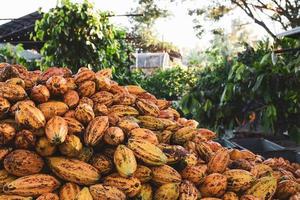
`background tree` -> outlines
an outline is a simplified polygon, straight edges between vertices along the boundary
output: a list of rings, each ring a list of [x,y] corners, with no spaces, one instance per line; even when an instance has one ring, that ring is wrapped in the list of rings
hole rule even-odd
[[[131,10],[132,13],[140,13],[144,16],[133,17],[129,19],[132,25],[130,34],[129,38],[131,39],[133,46],[141,51],[148,52],[161,52],[166,51],[172,56],[176,57],[180,57],[179,49],[174,45],[168,42],[162,41],[158,39],[155,33],[155,29],[154,27],[155,23],[158,19],[165,18],[171,15],[170,11],[160,7],[162,6],[158,5],[164,1],[158,0],[137,0],[137,7]]]
[[[68,0],[62,0],[60,4],[43,15],[43,19],[36,21],[35,30],[33,37],[35,40],[44,41],[45,43],[41,50],[44,59],[42,63],[44,67],[55,65],[60,66],[68,66],[75,72],[80,66],[87,66],[96,70],[107,67],[126,68],[130,66],[131,62],[129,57],[132,50],[125,40],[126,38],[126,32],[112,25],[107,17],[109,13],[101,12],[94,9],[92,4],[87,1],[81,4],[79,3],[72,3]]]
[[[210,2],[207,7],[194,9],[189,12],[192,15],[197,16],[196,22],[200,22],[199,17],[205,17],[206,19],[217,20],[221,19],[224,16],[231,11],[235,9],[240,9],[257,24],[266,30],[267,33],[275,39],[276,39],[276,34],[274,33],[265,19],[270,20],[277,23],[285,30],[299,26],[300,26],[300,1],[298,0],[241,0],[215,0]],[[196,28],[200,29],[202,24],[196,24]],[[198,31],[203,31],[202,28]]]

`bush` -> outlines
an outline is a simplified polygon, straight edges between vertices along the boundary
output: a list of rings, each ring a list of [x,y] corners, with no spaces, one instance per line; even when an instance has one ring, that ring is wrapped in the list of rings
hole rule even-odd
[[[44,58],[42,64],[43,68],[50,66],[67,66],[75,72],[82,66],[86,66],[96,70],[109,67],[122,68],[128,68],[131,64],[130,55],[133,49],[126,43],[126,33],[125,31],[115,27],[110,23],[107,15],[110,13],[96,11],[91,3],[85,0],[82,4],[78,3],[72,3],[68,0],[63,0],[60,6],[55,7],[48,12],[44,14],[42,19],[37,21],[35,27],[35,31],[32,37],[37,40],[46,42],[40,51]]]
[[[169,100],[177,100],[181,98],[184,94],[188,93],[191,88],[195,85],[197,75],[197,71],[194,69],[183,69],[179,67],[176,67],[164,70],[159,69],[155,71],[150,75],[146,75],[140,71],[135,71],[130,74],[129,79],[124,83],[129,84],[135,84],[139,85],[149,92],[153,94],[158,98],[163,98]]]

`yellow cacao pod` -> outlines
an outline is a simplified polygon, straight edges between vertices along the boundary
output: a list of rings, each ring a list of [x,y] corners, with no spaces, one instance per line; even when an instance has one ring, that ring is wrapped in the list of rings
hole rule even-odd
[[[177,183],[169,183],[161,186],[157,189],[154,195],[154,200],[162,200],[160,199],[169,200],[177,200],[179,196],[179,184]]]
[[[68,87],[67,82],[65,78],[61,76],[58,76],[54,75],[56,76],[52,76],[46,81],[46,85],[52,95],[60,95],[65,93],[68,89]]]
[[[68,134],[77,134],[83,132],[84,128],[84,127],[79,121],[74,118],[68,117],[64,117],[64,119],[67,123],[68,127]]]
[[[198,164],[199,165],[189,166],[185,167],[181,172],[181,174],[182,178],[188,180],[196,185],[198,185],[202,183],[203,182],[206,175],[207,167],[206,165],[202,165]]]
[[[122,143],[124,141],[125,137],[124,133],[121,128],[117,127],[109,127],[105,132],[103,138],[103,139],[107,144],[112,145],[118,145]]]
[[[223,175],[218,173],[214,173],[205,177],[204,181],[201,185],[200,188],[200,192],[203,197],[220,197],[225,194],[227,187],[227,180],[226,176]]]
[[[122,191],[129,197],[133,197],[139,193],[141,189],[141,182],[136,178],[132,177],[128,178],[122,177],[120,175],[116,174],[112,174],[104,178],[104,185],[115,187]]]
[[[75,200],[93,200],[93,198],[90,192],[88,187],[85,187],[76,195]]]
[[[74,135],[67,135],[66,139],[63,143],[59,145],[59,149],[62,155],[64,155],[70,157],[75,157],[79,154],[83,147],[82,142],[81,144],[80,138]]]
[[[38,105],[38,107],[42,112],[47,120],[48,120],[55,116],[62,116],[69,110],[68,106],[64,103],[59,101],[50,101]]]
[[[135,85],[127,85],[126,87],[127,91],[131,94],[135,94],[136,95],[141,94],[146,92],[144,89],[139,86]]]
[[[148,129],[140,128],[136,128],[130,131],[130,138],[135,139],[142,139],[147,141],[155,145],[159,144],[158,139],[155,133]]]
[[[59,200],[59,198],[57,194],[53,193],[47,193],[43,194],[36,199],[37,200]]]
[[[3,164],[4,162],[4,168],[11,174],[17,176],[25,176],[38,173],[41,171],[44,165],[44,162],[40,156],[34,152],[26,150],[17,149],[8,154],[5,158]]]
[[[142,165],[138,165],[136,170],[133,174],[132,176],[140,180],[141,183],[145,183],[151,180],[152,178],[152,173],[151,169],[147,167]]]
[[[249,172],[245,170],[235,169],[231,170],[229,170],[224,173],[224,174],[227,178],[228,186],[227,184],[227,189],[230,191],[238,192],[247,190],[251,186],[255,179],[255,177]]]
[[[13,84],[18,85],[25,89],[25,81],[23,79],[15,77],[16,78],[11,78],[5,81],[5,82],[9,84]]]
[[[27,96],[27,94],[23,87],[22,87],[19,85],[8,83],[6,83],[0,82],[0,96],[9,100],[10,101],[17,101],[24,100]]]
[[[144,115],[148,115],[156,117],[158,116],[160,111],[157,105],[151,101],[146,99],[139,99],[136,101],[136,105],[140,112]]]
[[[2,189],[4,185],[10,182],[11,182],[17,178],[11,175],[5,170],[3,169],[4,170],[0,170],[0,186],[1,190],[0,188],[0,193],[2,193]]]
[[[86,81],[82,83],[79,86],[78,91],[80,96],[85,97],[89,97],[93,95],[96,91],[96,85],[94,81]]]
[[[120,117],[129,116],[135,116],[139,115],[139,113],[134,107],[123,105],[115,105],[111,107],[109,111],[111,112],[109,113],[114,113],[116,115]]]
[[[50,143],[55,144],[60,144],[64,142],[68,133],[68,125],[66,121],[62,117],[58,116],[54,116],[48,121],[45,128],[45,132],[46,136],[50,142]]]
[[[164,127],[164,123],[158,118],[151,116],[138,116],[137,118],[139,121],[139,125],[143,128],[149,129],[155,131],[162,130],[166,127]]]
[[[42,111],[34,106],[27,103],[21,103],[18,105],[18,109],[15,114],[15,121],[19,124],[35,129],[39,129],[45,126],[46,122],[45,116],[44,115]]]
[[[134,129],[139,128],[138,120],[135,118],[131,116],[127,116],[120,118],[117,125],[126,133],[127,133]]]
[[[78,84],[85,82],[83,81],[94,80],[95,78],[95,72],[91,71],[93,70],[86,69],[84,70],[78,71],[78,72],[74,77],[75,83]]]
[[[152,174],[152,181],[158,185],[161,185],[169,183],[180,183],[181,181],[181,175],[173,168],[167,165],[160,165],[162,166],[153,167],[151,168]]]
[[[223,200],[239,200],[239,198],[237,194],[233,192],[226,192],[223,196]]]
[[[133,151],[136,157],[140,159],[147,164],[151,165],[155,165],[157,166],[165,164],[167,162],[167,158],[164,154],[158,147],[147,141],[143,140],[129,139],[128,143],[128,147]]]
[[[226,169],[229,163],[230,156],[229,155],[228,150],[224,149],[219,149],[212,157],[208,163],[208,173],[223,173]]]
[[[183,144],[188,141],[191,141],[194,137],[197,131],[195,128],[191,127],[187,126],[189,127],[184,127],[178,130],[174,133],[172,137],[173,137],[172,139],[173,143],[178,144]]]
[[[92,106],[88,105],[90,104],[82,103],[84,104],[79,104],[76,109],[74,115],[77,120],[85,125],[87,124],[94,119],[95,116]]]
[[[187,180],[184,180],[180,185],[179,192],[180,190],[179,200],[196,200],[200,199],[200,194],[198,190],[193,183]]]
[[[30,200],[34,199],[31,197],[24,197],[17,195],[3,195],[5,194],[1,195],[0,193],[0,200]]]
[[[247,195],[252,195],[258,198],[268,200],[272,199],[277,187],[277,183],[276,179],[272,176],[265,176],[255,181],[254,183],[246,192]]]
[[[5,115],[9,110],[10,108],[10,104],[8,100],[2,97],[0,97],[0,115],[1,117]]]
[[[112,170],[113,168],[113,163],[111,159],[104,155],[98,154],[96,154],[96,156],[95,154],[91,160],[91,165],[95,167],[101,174],[106,174]]]
[[[46,157],[46,156],[50,156],[54,154],[56,150],[57,149],[55,145],[51,143],[50,142],[47,137],[43,136],[44,137],[40,137],[37,142],[35,148],[36,152],[40,155]]]
[[[6,144],[12,140],[16,134],[16,132],[15,128],[11,125],[7,123],[0,123],[0,144],[1,146]]]
[[[133,198],[135,199],[133,200],[152,200],[153,198],[153,192],[152,188],[150,184],[142,184],[141,189],[141,190],[137,196]]]
[[[89,187],[90,191],[91,194],[94,200],[124,200],[126,199],[126,195],[120,190],[116,187],[103,185],[101,184],[97,184]]]
[[[96,183],[100,178],[100,174],[96,168],[89,164],[75,159],[69,159],[62,157],[48,157],[47,160],[49,166],[53,173],[64,180],[67,181],[73,182],[82,185],[91,185]]]
[[[259,178],[269,174],[273,172],[272,168],[269,166],[265,164],[259,163],[261,164],[257,164],[252,167],[250,171],[256,178]]]
[[[290,198],[290,197],[298,192],[300,192],[300,184],[292,180],[283,180],[278,183],[277,189],[275,194],[275,198],[283,200],[286,199]]]
[[[109,126],[108,116],[99,116],[97,117],[95,117],[88,125],[86,129],[86,131],[84,135],[84,141],[87,146],[94,146],[99,143],[99,142],[102,138],[106,130]]]
[[[5,194],[7,194],[18,195],[27,197],[34,196],[38,196],[42,194],[51,192],[55,190],[60,186],[60,182],[55,178],[52,176],[44,174],[33,174],[35,175],[24,176],[4,185],[3,190]]]
[[[133,151],[125,146],[126,145],[118,145],[114,154],[114,163],[119,174],[124,177],[128,177],[133,175],[137,168],[137,162],[134,155]]]
[[[102,104],[108,106],[109,106],[113,103],[113,99],[114,95],[109,92],[105,91],[100,91],[102,92],[98,92],[94,94],[91,98],[95,104]]]
[[[208,144],[204,142],[200,142],[195,145],[196,150],[200,158],[207,162],[210,160],[214,153],[213,152]]]
[[[79,100],[79,94],[74,90],[70,90],[66,92],[63,97],[63,100],[66,105],[68,105],[69,108],[73,108],[77,106],[79,102],[80,98]]]
[[[75,200],[75,198],[80,191],[80,187],[77,184],[69,182],[65,184],[61,187],[61,188],[59,192],[59,199],[62,200]]]
[[[48,101],[50,97],[50,93],[47,87],[43,85],[36,85],[38,86],[34,86],[31,90],[30,97],[33,101],[40,103],[44,103]]]
[[[166,156],[167,158],[167,163],[170,164],[174,164],[182,160],[188,153],[182,146],[176,145],[159,144],[158,146]]]

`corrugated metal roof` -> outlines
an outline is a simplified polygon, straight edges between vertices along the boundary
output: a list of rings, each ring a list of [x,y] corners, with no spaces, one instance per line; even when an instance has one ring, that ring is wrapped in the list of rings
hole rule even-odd
[[[136,53],[138,54],[134,54],[134,55],[136,59],[136,67],[143,68],[152,68],[163,67],[169,65],[169,61],[170,59],[168,54],[166,53]]]

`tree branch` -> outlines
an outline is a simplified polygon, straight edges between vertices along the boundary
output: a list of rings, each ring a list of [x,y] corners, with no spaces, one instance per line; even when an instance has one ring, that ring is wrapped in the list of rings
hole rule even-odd
[[[264,28],[267,32],[269,34],[276,40],[277,40],[277,39],[276,35],[272,32],[264,22],[256,18],[253,13],[251,9],[248,5],[246,1],[245,0],[241,0],[242,4],[236,0],[231,0],[233,4],[234,3],[235,4],[243,10],[248,16],[254,20],[254,22]]]

